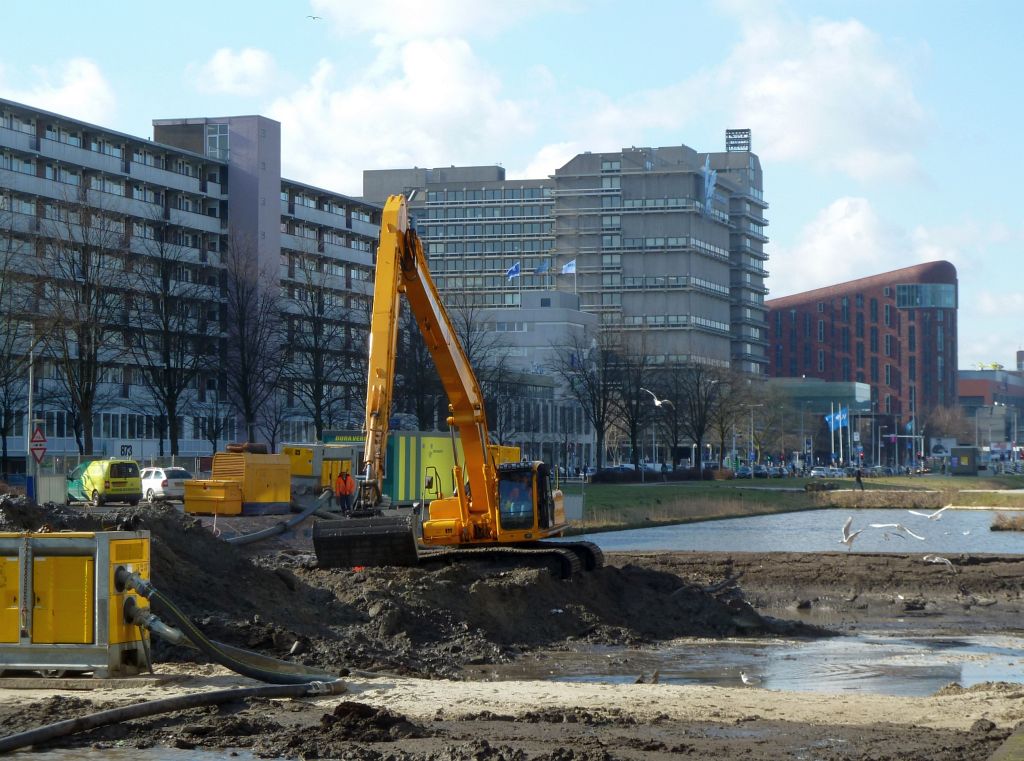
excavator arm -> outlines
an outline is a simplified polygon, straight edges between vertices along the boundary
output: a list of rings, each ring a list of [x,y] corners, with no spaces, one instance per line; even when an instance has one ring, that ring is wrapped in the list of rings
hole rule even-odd
[[[486,410],[478,382],[430,275],[420,239],[409,223],[405,196],[390,196],[383,211],[371,318],[364,449],[365,500],[380,495],[384,474],[384,454],[395,379],[400,298],[403,293],[433,359],[449,401],[449,424],[460,436],[465,460],[464,467],[457,465],[456,479],[460,512],[468,525],[472,513],[478,523],[481,515],[493,514],[496,508],[497,493],[494,463],[488,446]],[[468,481],[468,493],[462,486]]]
[[[313,529],[314,547],[321,567],[350,567],[364,565],[415,565],[422,549],[437,556],[443,547],[469,558],[471,549],[486,553],[485,545],[504,545],[505,553],[561,558],[565,575],[581,563],[590,569],[600,564],[600,553],[593,545],[535,546],[538,539],[560,535],[566,526],[562,493],[550,487],[548,466],[541,462],[509,462],[498,465],[488,438],[488,427],[484,402],[479,385],[431,277],[420,239],[409,223],[405,197],[390,196],[383,211],[370,326],[363,471],[356,518],[318,522]],[[461,439],[464,462],[453,465],[454,495],[431,500],[423,520],[418,522],[406,516],[384,517],[377,508],[382,499],[385,470],[385,453],[396,374],[400,297],[404,294],[436,367],[449,401],[448,428]]]

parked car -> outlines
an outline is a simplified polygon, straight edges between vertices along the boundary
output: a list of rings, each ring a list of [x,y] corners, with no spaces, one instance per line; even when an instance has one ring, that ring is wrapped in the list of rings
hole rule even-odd
[[[753,477],[753,473],[752,469],[748,466],[739,466],[735,472],[735,478],[740,479],[749,479]]]
[[[777,478],[781,478],[786,477],[788,473],[785,467],[779,466],[774,466],[769,469],[769,473],[770,477]]]
[[[829,476],[828,468],[821,466],[816,466],[811,469],[809,473],[809,477],[814,478],[825,478]]]
[[[137,505],[142,495],[141,479],[138,465],[134,460],[111,459],[96,459],[83,461],[66,476],[67,484],[66,489],[68,502],[90,502],[95,508],[111,502],[125,502],[131,505]]]
[[[141,473],[141,481],[142,493],[147,501],[151,503],[158,499],[170,500],[171,499],[184,501],[184,481],[193,479],[193,474],[184,468],[173,467],[151,467],[143,469]]]
[[[769,476],[767,467],[763,465],[758,464],[753,466],[753,478],[768,478]]]

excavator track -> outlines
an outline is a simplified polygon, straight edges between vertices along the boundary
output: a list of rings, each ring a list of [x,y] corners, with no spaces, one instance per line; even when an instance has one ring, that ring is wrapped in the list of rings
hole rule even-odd
[[[590,572],[600,568],[604,566],[604,556],[602,551],[599,546],[594,543],[586,541],[546,541],[540,546],[552,546],[569,550],[577,554],[580,560],[583,570]]]

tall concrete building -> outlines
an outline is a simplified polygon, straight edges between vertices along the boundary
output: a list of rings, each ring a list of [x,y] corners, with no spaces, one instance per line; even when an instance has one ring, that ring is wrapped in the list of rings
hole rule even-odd
[[[409,194],[440,290],[468,292],[490,307],[521,305],[523,292],[554,288],[579,294],[582,310],[597,315],[602,326],[638,336],[653,363],[669,365],[695,361],[760,374],[765,371],[767,341],[764,302],[767,259],[762,174],[757,156],[751,152],[749,130],[728,130],[726,152],[703,154],[685,146],[625,149],[615,153],[581,153],[545,180],[507,180],[501,166],[364,171],[364,199],[378,203],[391,192]]]

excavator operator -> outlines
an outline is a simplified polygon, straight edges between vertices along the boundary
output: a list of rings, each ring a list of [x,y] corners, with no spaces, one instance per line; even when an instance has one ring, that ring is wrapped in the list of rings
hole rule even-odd
[[[533,513],[531,479],[529,474],[504,477],[499,482],[499,490],[500,518],[502,527],[506,529],[523,529],[530,528],[533,523]]]

